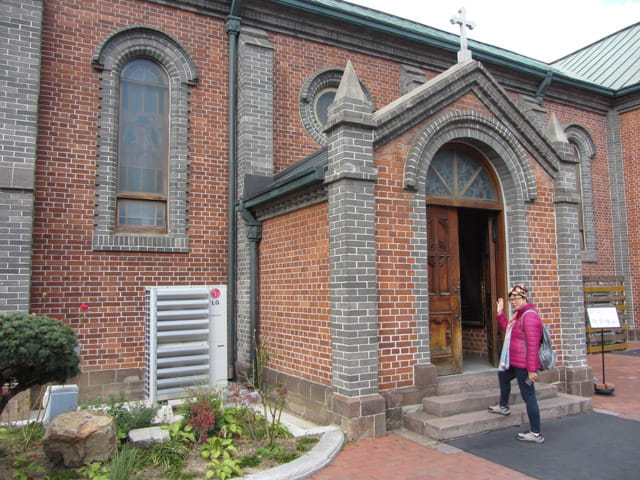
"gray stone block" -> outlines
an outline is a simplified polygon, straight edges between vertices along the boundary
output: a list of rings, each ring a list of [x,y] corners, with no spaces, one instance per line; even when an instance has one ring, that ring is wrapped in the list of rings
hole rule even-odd
[[[161,443],[170,439],[169,431],[160,427],[146,427],[148,428],[134,429],[129,432],[129,441],[134,447],[148,448],[152,447],[154,444]]]

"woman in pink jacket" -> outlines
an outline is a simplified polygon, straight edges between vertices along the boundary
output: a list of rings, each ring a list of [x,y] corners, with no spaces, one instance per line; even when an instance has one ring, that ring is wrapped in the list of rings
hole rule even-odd
[[[516,377],[526,408],[530,425],[530,431],[516,435],[518,440],[540,443],[545,441],[540,429],[540,414],[535,392],[534,382],[538,379],[537,371],[541,368],[538,356],[538,352],[542,335],[542,324],[533,304],[527,301],[527,290],[524,285],[520,284],[510,289],[508,295],[513,314],[509,320],[504,312],[504,302],[502,298],[497,299],[497,318],[506,335],[501,355],[498,375],[500,388],[500,399],[499,404],[488,408],[490,412],[504,415],[510,415],[508,403],[511,389],[511,381]]]

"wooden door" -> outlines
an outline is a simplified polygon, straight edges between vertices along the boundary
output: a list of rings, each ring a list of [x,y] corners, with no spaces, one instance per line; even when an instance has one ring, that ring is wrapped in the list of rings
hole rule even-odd
[[[501,347],[499,343],[499,330],[496,319],[496,309],[495,304],[497,297],[498,285],[497,281],[498,277],[498,254],[497,250],[499,234],[497,224],[497,217],[495,214],[488,217],[487,233],[488,233],[485,243],[484,254],[485,263],[483,283],[487,286],[486,290],[485,299],[486,304],[485,311],[487,318],[486,324],[487,328],[488,352],[489,362],[494,366],[498,366],[499,358]]]
[[[427,213],[428,262],[429,282],[429,307],[430,329],[431,361],[437,368],[439,375],[448,375],[462,372],[462,337],[460,313],[460,282],[458,225],[457,210],[453,208],[428,206]]]

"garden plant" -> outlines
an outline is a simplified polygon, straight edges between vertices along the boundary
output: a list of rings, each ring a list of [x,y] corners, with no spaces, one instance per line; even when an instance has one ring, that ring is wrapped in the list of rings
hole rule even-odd
[[[5,426],[0,428],[0,478],[65,480],[70,479],[111,480],[142,479],[148,480],[163,479],[187,480],[204,479],[224,480],[286,463],[305,453],[317,441],[317,437],[292,438],[287,429],[280,422],[286,392],[277,386],[269,387],[264,383],[264,368],[256,371],[255,382],[231,384],[223,388],[202,385],[187,390],[184,403],[176,408],[177,422],[161,426],[169,432],[169,440],[145,449],[135,447],[128,442],[128,434],[131,429],[150,426],[159,407],[138,402],[128,402],[125,396],[111,397],[105,402],[100,399],[80,407],[90,410],[101,410],[114,418],[119,444],[117,452],[109,462],[94,462],[78,468],[69,468],[51,464],[44,454],[41,443],[45,428],[39,423],[22,426]],[[261,352],[259,363],[269,357]],[[264,404],[262,411],[259,407],[262,398]]]
[[[58,320],[42,316],[19,313],[0,316],[0,415],[14,396],[35,386],[44,385],[50,382],[62,383],[78,374],[80,360],[76,335],[70,327]]]

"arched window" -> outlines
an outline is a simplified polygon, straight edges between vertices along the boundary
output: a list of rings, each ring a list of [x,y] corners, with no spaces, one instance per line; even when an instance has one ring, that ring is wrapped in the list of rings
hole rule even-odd
[[[122,71],[120,81],[120,103],[117,210],[117,226],[119,230],[133,229],[156,230],[166,231],[168,144],[168,107],[169,89],[166,73],[155,63],[146,59],[136,59],[126,64]]]
[[[440,200],[445,203],[464,203],[469,201],[474,202],[496,203],[500,200],[490,172],[479,160],[466,151],[457,149],[446,149],[437,153],[432,160],[427,173],[426,188],[426,194],[430,201]]]
[[[581,238],[583,261],[588,262],[596,262],[598,257],[596,242],[595,209],[592,179],[592,160],[596,153],[595,143],[586,129],[576,124],[569,124],[565,129],[565,133],[575,153],[576,191],[580,199],[578,206],[579,226]]]
[[[171,37],[161,31],[147,27],[133,27],[115,32],[96,48],[92,62],[93,67],[100,71],[100,114],[97,169],[97,199],[95,228],[93,235],[93,249],[104,251],[189,252],[188,221],[189,110],[188,105],[189,87],[197,85],[198,73],[194,62],[186,50]]]

